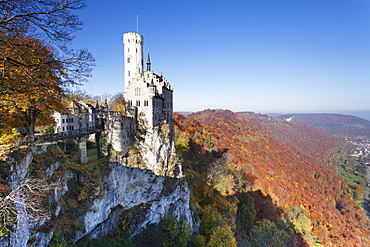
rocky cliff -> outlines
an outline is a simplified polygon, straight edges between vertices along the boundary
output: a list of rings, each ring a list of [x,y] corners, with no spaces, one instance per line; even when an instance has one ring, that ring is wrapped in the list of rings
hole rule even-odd
[[[56,144],[37,148],[26,148],[9,158],[8,163],[12,173],[7,179],[12,191],[23,184],[27,183],[28,179],[35,179],[44,183],[49,188],[48,207],[50,213],[39,216],[34,212],[37,220],[31,220],[31,212],[26,211],[27,203],[15,202],[18,217],[13,232],[6,234],[0,238],[0,244],[7,246],[47,246],[51,244],[70,244],[78,242],[82,238],[97,238],[107,234],[118,226],[130,236],[138,234],[150,224],[158,223],[161,217],[169,214],[176,216],[178,220],[185,220],[192,226],[192,217],[189,205],[189,191],[187,181],[182,178],[181,167],[177,162],[169,125],[161,125],[151,131],[143,131],[129,148],[128,154],[124,157],[116,156],[114,160],[104,159],[82,165],[71,164]],[[22,199],[22,192],[17,196]]]

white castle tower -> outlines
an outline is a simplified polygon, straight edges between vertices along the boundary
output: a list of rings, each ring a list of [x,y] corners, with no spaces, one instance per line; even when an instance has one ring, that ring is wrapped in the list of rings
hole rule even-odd
[[[123,35],[124,49],[124,56],[125,60],[124,65],[124,80],[126,84],[126,88],[132,83],[132,79],[135,78],[140,77],[140,75],[143,71],[143,44],[144,40],[142,35],[132,32],[128,32]]]
[[[153,127],[162,122],[165,123],[172,123],[173,105],[173,90],[170,84],[162,75],[160,76],[151,71],[151,63],[149,53],[148,54],[147,67],[145,72],[144,70],[143,53],[143,36],[134,32],[128,32],[123,35],[124,51],[124,70],[125,90],[124,94],[127,104],[126,114],[129,115],[133,112],[136,112],[138,120],[142,120],[149,127]],[[132,111],[134,108],[136,111]]]

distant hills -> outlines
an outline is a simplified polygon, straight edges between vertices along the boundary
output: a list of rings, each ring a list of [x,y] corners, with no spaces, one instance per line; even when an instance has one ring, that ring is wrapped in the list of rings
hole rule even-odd
[[[263,114],[259,114],[252,112],[238,112],[237,114],[244,116],[267,116],[279,119],[280,118],[284,119],[292,116],[296,119],[314,126],[320,129],[325,130],[332,135],[342,138],[358,138],[365,137],[370,138],[370,121],[363,118],[352,115],[331,113],[299,113],[285,114],[275,113]],[[184,111],[182,112],[177,112],[183,115],[188,115],[193,112],[189,112]]]
[[[312,125],[318,128],[327,130],[331,134],[340,137],[349,137],[356,138],[365,136],[370,138],[370,121],[354,116],[350,115],[334,114],[323,113],[319,114],[294,114],[278,116],[285,118],[289,116],[293,116],[297,119]]]

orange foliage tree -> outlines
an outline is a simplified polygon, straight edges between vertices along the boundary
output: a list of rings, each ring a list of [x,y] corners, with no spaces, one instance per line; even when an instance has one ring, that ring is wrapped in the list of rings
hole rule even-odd
[[[0,113],[3,120],[14,127],[24,127],[31,141],[34,139],[34,131],[37,118],[40,123],[48,124],[51,120],[50,116],[53,110],[59,110],[63,109],[63,82],[60,78],[63,74],[63,68],[62,64],[54,59],[54,50],[43,43],[29,37],[24,37],[17,40],[20,45],[16,47],[12,46],[2,46],[3,53],[6,51],[7,60],[3,61],[3,65],[4,72],[2,76],[2,87]]]

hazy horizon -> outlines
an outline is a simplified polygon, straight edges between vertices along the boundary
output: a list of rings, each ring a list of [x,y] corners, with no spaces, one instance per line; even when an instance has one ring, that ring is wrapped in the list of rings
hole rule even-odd
[[[275,116],[273,115],[279,116],[277,115],[294,114],[323,114],[325,113],[330,114],[334,114],[349,115],[359,117],[366,120],[370,121],[370,110],[368,111],[335,111],[329,112],[331,111],[325,112],[258,112],[246,110],[244,111],[234,111],[237,112],[251,112]],[[175,111],[177,110],[173,111],[182,114],[186,114],[184,113],[190,114],[188,113],[199,112],[197,111]],[[211,109],[217,109],[215,108],[208,108]],[[206,110],[204,109],[202,110],[198,110],[201,111]],[[221,108],[216,108],[219,109],[223,109]],[[224,110],[228,110],[230,109],[226,109]]]

